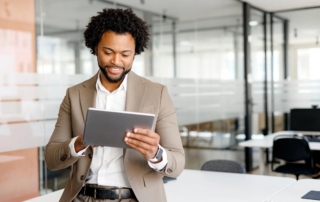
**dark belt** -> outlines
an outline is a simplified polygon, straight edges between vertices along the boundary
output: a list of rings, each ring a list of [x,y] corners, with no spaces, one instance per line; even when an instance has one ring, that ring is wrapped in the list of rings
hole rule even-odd
[[[119,199],[136,199],[136,197],[132,189],[128,188],[114,188],[108,189],[101,187],[94,187],[84,186],[79,193],[84,195],[92,197],[96,199],[112,199],[110,200]],[[121,194],[121,198],[120,196]]]

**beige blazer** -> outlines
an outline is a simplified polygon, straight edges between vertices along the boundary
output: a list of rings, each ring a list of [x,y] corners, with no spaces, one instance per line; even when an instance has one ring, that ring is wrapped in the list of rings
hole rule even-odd
[[[160,84],[152,82],[131,72],[128,75],[126,102],[125,111],[151,113],[155,114],[155,124],[153,130],[160,135],[160,145],[166,150],[168,157],[168,165],[161,171],[156,171],[149,167],[146,159],[137,151],[132,149],[124,150],[124,169],[130,184],[136,196],[140,202],[160,202],[167,201],[162,178],[164,176],[178,177],[184,169],[185,161],[184,152],[177,124],[175,108],[166,87]],[[90,168],[93,151],[90,147],[85,151],[85,156],[79,157],[72,157],[70,152],[69,145],[72,138],[77,136],[83,134],[86,119],[87,109],[90,107],[95,107],[96,100],[96,84],[98,73],[95,76],[84,82],[72,87],[68,88],[65,96],[61,104],[56,125],[53,133],[45,149],[45,160],[47,165],[50,170],[57,170],[66,168],[72,164],[72,168],[69,179],[60,200],[62,202],[69,202],[73,200],[81,189],[84,183]]]

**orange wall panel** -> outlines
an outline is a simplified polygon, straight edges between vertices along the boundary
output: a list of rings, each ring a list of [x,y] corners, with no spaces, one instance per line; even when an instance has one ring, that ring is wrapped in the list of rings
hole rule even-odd
[[[34,197],[39,196],[39,171],[38,148],[30,148],[32,149],[27,149],[15,151],[0,153],[0,190],[0,202],[12,202],[26,200]]]
[[[36,72],[36,45],[35,22],[35,5],[34,0],[0,0],[0,56],[4,59],[8,57],[14,58],[14,61],[7,61],[9,65],[4,68],[0,69],[0,72]],[[39,196],[39,163],[38,148],[31,148],[22,150],[0,153],[0,202],[18,202]],[[0,145],[4,143],[6,142],[0,142]]]
[[[36,72],[36,45],[35,22],[35,7],[34,0],[0,0],[0,33],[5,34],[9,31],[9,36],[13,38],[13,43],[9,43],[8,39],[4,40],[2,35],[0,39],[0,54],[9,54],[14,55],[16,59],[16,63],[15,67],[9,67],[5,71],[18,72]],[[28,67],[21,68],[21,66],[26,66]],[[1,73],[5,70],[0,70]]]

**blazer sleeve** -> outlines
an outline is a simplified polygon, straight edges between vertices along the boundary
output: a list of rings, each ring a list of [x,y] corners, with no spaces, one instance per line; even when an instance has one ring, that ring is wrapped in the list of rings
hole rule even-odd
[[[166,150],[168,162],[164,169],[160,171],[163,175],[174,177],[179,176],[182,172],[184,168],[185,164],[185,157],[183,148],[176,117],[176,113],[175,108],[172,101],[170,97],[166,86],[164,86],[162,90],[161,96],[159,113],[158,118],[156,123],[155,132],[160,135],[160,145]]]
[[[44,155],[46,163],[49,169],[54,171],[66,168],[75,163],[80,157],[73,157],[69,148],[69,145],[72,139],[71,111],[71,106],[69,96],[69,89],[68,89],[64,98],[60,106],[57,123],[56,122],[55,128],[51,137],[47,145],[46,146]]]

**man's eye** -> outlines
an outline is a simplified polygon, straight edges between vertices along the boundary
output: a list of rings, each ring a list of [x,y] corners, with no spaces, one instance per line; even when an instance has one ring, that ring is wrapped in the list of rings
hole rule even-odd
[[[129,55],[123,55],[123,57],[129,57]]]
[[[112,53],[105,52],[105,54],[110,55]]]

